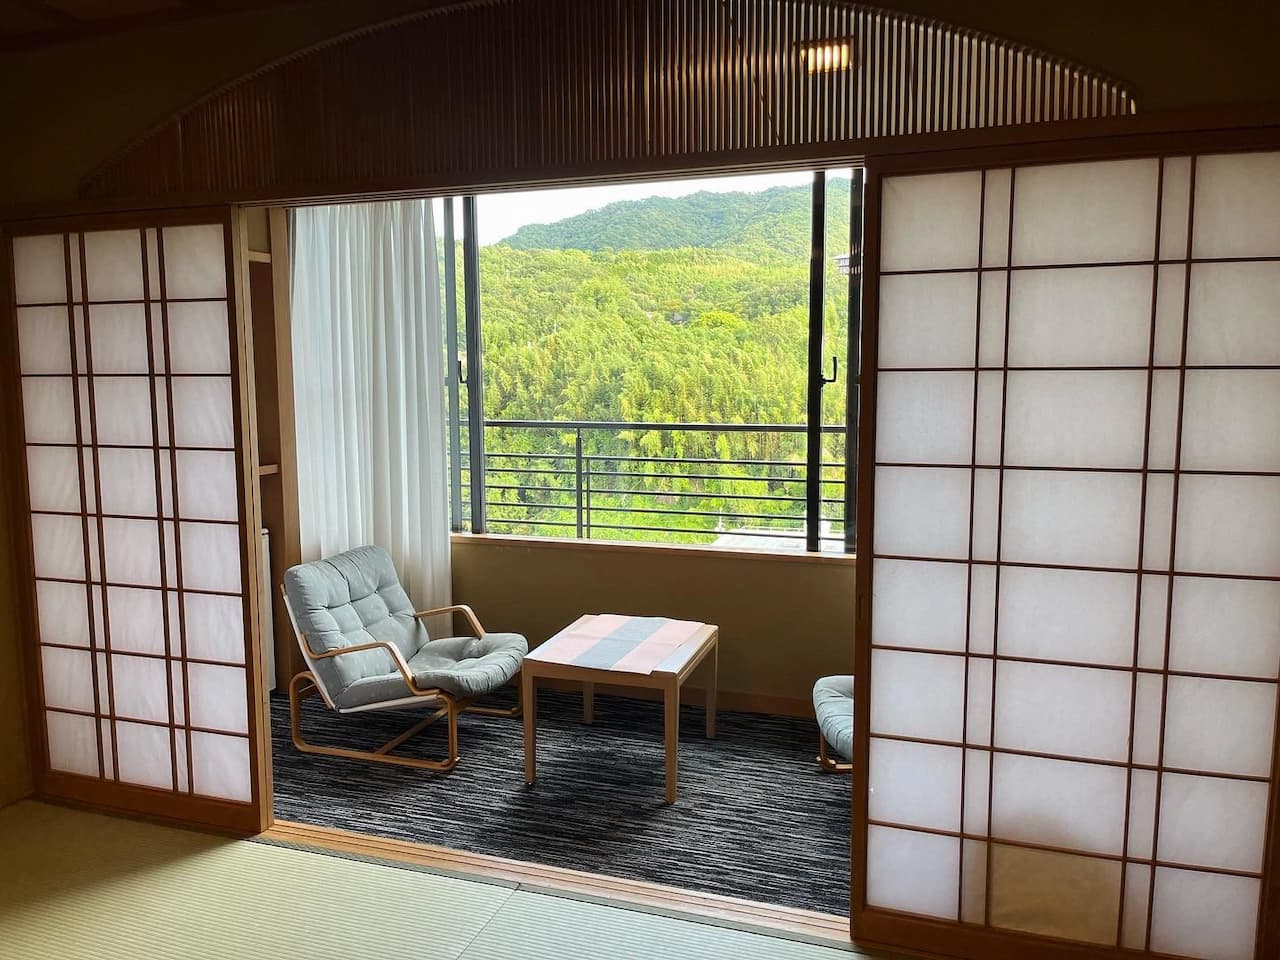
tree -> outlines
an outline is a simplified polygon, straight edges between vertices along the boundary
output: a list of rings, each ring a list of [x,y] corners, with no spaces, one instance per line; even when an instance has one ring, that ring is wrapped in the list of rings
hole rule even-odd
[[[480,250],[481,302],[485,344],[485,412],[487,419],[729,424],[799,424],[806,414],[809,257],[809,188],[779,187],[758,193],[702,194],[619,203],[551,224],[526,226],[506,241]],[[803,433],[584,429],[582,469],[590,475],[591,520],[599,536],[699,541],[707,535],[625,531],[618,527],[681,527],[706,531],[743,526],[796,530],[803,512]],[[577,517],[577,430],[494,427],[486,435],[491,485],[490,519],[497,529],[520,533],[575,533]],[[829,265],[825,352],[845,356],[848,282]],[[848,180],[828,183],[829,232],[848,231]],[[843,389],[827,391],[826,422],[843,422]],[[843,456],[842,438],[828,437],[825,460]],[[837,499],[842,489],[837,482],[824,495]],[[654,510],[681,510],[675,517]]]

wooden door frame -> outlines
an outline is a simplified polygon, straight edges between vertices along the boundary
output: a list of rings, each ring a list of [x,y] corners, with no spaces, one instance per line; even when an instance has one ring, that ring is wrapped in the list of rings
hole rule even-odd
[[[589,166],[555,167],[535,171],[501,170],[461,177],[450,175],[371,181],[352,175],[317,184],[283,182],[268,189],[72,199],[13,203],[0,207],[0,224],[43,218],[170,210],[224,205],[293,206],[409,198],[459,196],[468,193],[543,189],[776,171],[905,163],[965,165],[964,155],[980,157],[1005,150],[1038,149],[1054,151],[1080,151],[1083,144],[1096,143],[1099,150],[1122,150],[1126,142],[1161,136],[1247,136],[1280,124],[1280,102],[1265,104],[1183,108],[1138,113],[1128,116],[1021,124],[941,132],[889,136],[867,139],[693,154],[647,160],[602,160]]]
[[[237,208],[227,205],[74,215],[0,223],[0,256],[5,260],[0,275],[0,309],[4,309],[0,337],[0,395],[6,402],[0,437],[8,453],[9,483],[15,509],[13,550],[22,637],[18,645],[25,683],[25,714],[35,796],[42,798],[242,834],[254,834],[268,828],[272,821],[270,730],[263,686],[259,621],[260,512],[258,502],[252,332],[247,312],[247,272],[241,235],[244,227]],[[220,225],[224,231],[233,423],[236,431],[237,499],[242,522],[240,564],[245,616],[247,722],[250,759],[251,801],[242,803],[51,770],[45,726],[29,484],[12,249],[14,238],[49,233],[79,233],[117,229],[135,230],[205,224]]]
[[[885,177],[1007,167],[1195,154],[1234,153],[1280,149],[1280,123],[1232,129],[1192,129],[1111,137],[1034,142],[869,158],[864,203],[863,313],[861,391],[858,432],[857,501],[858,557],[872,554],[874,531],[874,479],[880,270],[881,189]],[[1022,960],[1032,948],[1045,960],[1116,960],[1121,957],[1165,957],[1158,953],[1121,949],[934,919],[867,905],[866,870],[870,736],[872,563],[858,563],[855,578],[855,723],[850,932],[855,944],[945,956]],[[1278,708],[1273,743],[1272,777],[1266,829],[1256,957],[1280,956],[1280,712]]]
[[[1202,108],[1139,114],[1135,116],[882,138],[874,140],[671,158],[659,162],[601,164],[599,171],[543,171],[533,180],[509,174],[502,180],[362,182],[351,177],[348,189],[290,185],[249,196],[191,195],[22,204],[0,208],[0,255],[8,255],[10,237],[89,223],[88,229],[187,218],[213,206],[235,221],[234,204],[268,205],[351,202],[411,196],[447,196],[462,192],[546,188],[607,182],[835,166],[866,167],[862,357],[874,357],[879,283],[878,271],[866,267],[879,261],[879,185],[884,175],[1142,156],[1163,152],[1203,152],[1280,148],[1280,104],[1252,107]],[[981,950],[996,960],[1021,960],[1025,937],[880,912],[868,915],[865,906],[864,852],[867,813],[865,792],[855,788],[852,809],[853,866],[850,930],[856,944],[955,956],[956,945]],[[866,783],[869,745],[869,566],[859,565],[855,643],[855,783]],[[11,402],[0,420],[0,439],[14,452],[24,446],[20,406],[12,402],[14,392],[20,393],[10,265],[0,271],[0,304],[8,304],[6,327],[0,334],[0,375],[10,382],[0,388]],[[207,822],[240,832],[259,832],[272,823],[270,733],[260,688],[254,691],[257,719],[251,714],[251,744],[256,744],[254,787],[264,799],[255,824],[235,823],[213,800]],[[859,531],[871,537],[874,492],[864,477],[874,455],[875,381],[873,365],[864,374],[859,426],[857,517]],[[1280,952],[1280,814],[1273,787],[1262,905],[1267,916],[1260,944]],[[25,667],[32,766],[47,768],[37,657],[33,666],[34,598],[22,604]],[[227,299],[236,316],[241,362],[248,377],[236,390],[240,426],[253,409],[252,348],[246,343],[243,245],[237,241],[227,277],[235,276],[235,294]],[[90,791],[66,799],[133,813],[147,806],[147,816],[172,820],[171,793],[131,787],[140,793],[117,807]],[[1117,957],[1117,952],[1042,937],[1036,941],[1047,958]],[[14,530],[15,571],[31,584],[29,514]],[[24,454],[12,464],[13,493],[28,494]],[[245,562],[246,596],[258,594],[256,548]],[[245,467],[257,471],[256,441],[243,444]],[[259,664],[261,639],[254,616],[250,656]],[[38,794],[55,797],[46,778],[34,777]],[[246,489],[257,491],[257,476],[246,479]],[[1275,765],[1280,770],[1280,734]],[[260,670],[249,670],[260,686]]]

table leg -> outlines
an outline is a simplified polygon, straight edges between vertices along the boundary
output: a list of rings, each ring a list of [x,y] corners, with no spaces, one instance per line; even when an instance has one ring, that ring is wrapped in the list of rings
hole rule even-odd
[[[677,796],[678,771],[679,711],[679,682],[674,677],[665,688],[664,703],[665,721],[664,725],[666,758],[665,781],[665,798],[667,803],[675,803]]]
[[[589,725],[593,723],[594,717],[594,682],[583,682],[583,723]]]
[[[525,780],[527,784],[532,784],[535,778],[536,758],[536,730],[537,692],[533,674],[526,665],[522,671],[522,691],[525,761]]]
[[[712,648],[709,655],[710,665],[710,676],[706,686],[705,701],[705,736],[710,739],[716,737],[716,723],[718,676],[718,642]]]

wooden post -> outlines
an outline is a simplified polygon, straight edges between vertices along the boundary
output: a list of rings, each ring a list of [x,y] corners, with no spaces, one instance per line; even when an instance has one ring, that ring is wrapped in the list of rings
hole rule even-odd
[[[537,696],[535,681],[530,665],[526,663],[522,669],[521,674],[524,732],[525,764],[525,784],[532,784],[536,774],[536,732]]]
[[[713,739],[716,735],[716,724],[718,673],[718,642],[713,645],[709,655],[710,669],[710,676],[706,687],[704,704],[705,708],[705,734],[708,739]]]
[[[673,675],[665,687],[664,694],[666,768],[665,775],[665,798],[667,803],[674,803],[677,798],[678,774],[679,708],[679,700],[680,684],[678,676]]]

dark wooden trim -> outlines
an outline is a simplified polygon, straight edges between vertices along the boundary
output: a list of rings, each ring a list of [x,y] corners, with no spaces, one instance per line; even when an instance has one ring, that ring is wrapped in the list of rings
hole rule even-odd
[[[864,193],[861,368],[859,372],[859,411],[856,508],[857,556],[870,558],[873,554],[876,389],[879,304],[882,176],[877,164],[867,164]],[[867,789],[869,770],[871,675],[871,620],[872,562],[859,562],[855,568],[854,676],[855,680],[853,781],[850,931],[854,939],[867,936],[863,926],[867,900],[866,856],[869,809]]]
[[[44,233],[56,228],[28,229],[27,222],[74,216],[104,218],[118,215],[126,226],[140,215],[168,217],[182,210],[234,203],[256,205],[302,205],[539,189],[609,183],[630,182],[880,164],[886,172],[966,169],[984,165],[984,157],[1001,156],[1008,162],[1034,163],[1046,155],[1059,159],[1119,158],[1160,152],[1160,137],[1182,142],[1184,152],[1273,148],[1280,140],[1280,103],[1274,105],[1153,112],[1127,117],[1046,123],[1041,125],[862,139],[837,143],[765,148],[718,155],[702,153],[667,159],[635,159],[586,168],[526,167],[448,175],[354,180],[350,175],[261,189],[246,186],[217,192],[184,191],[161,196],[83,198],[63,202],[12,204],[0,209],[0,222],[7,222],[14,233]]]
[[[974,517],[976,492],[977,436],[979,417],[979,369],[981,355],[982,279],[980,274],[975,285],[974,333],[972,387],[972,401],[970,411],[970,438],[969,499],[964,616],[964,674],[962,682],[963,701],[968,706],[970,691],[969,657],[972,649],[972,609],[974,542]],[[980,179],[976,262],[980,269],[984,265],[988,174],[984,169]],[[966,821],[969,767],[969,752],[962,747],[960,754],[959,823],[961,835],[969,829]],[[962,841],[957,862],[957,888],[956,921],[964,922],[965,852]],[[962,718],[961,744],[969,742],[969,719],[967,707]],[[989,828],[989,809],[983,814]],[[881,370],[877,357],[876,368]]]
[[[1263,865],[1263,876],[1259,907],[1257,957],[1270,958],[1280,956],[1280,708],[1278,708],[1273,736],[1273,750],[1272,765],[1273,785],[1269,802]]]
[[[475,534],[487,533],[487,518],[483,352],[483,329],[481,315],[479,249],[476,196],[469,195],[462,198],[463,234],[462,240],[464,289],[467,445],[469,484],[469,515],[471,532]]]
[[[233,413],[237,436],[238,494],[240,504],[242,560],[241,572],[245,614],[245,642],[247,710],[252,800],[258,819],[258,830],[267,829],[274,819],[270,712],[263,668],[263,644],[267,642],[261,617],[269,599],[261,596],[262,525],[252,319],[250,313],[247,225],[241,209],[229,208],[224,211],[228,313],[232,345],[231,374]]]
[[[1177,413],[1174,446],[1165,609],[1165,616],[1162,669],[1169,670],[1174,614],[1173,596],[1175,579],[1179,522],[1179,498],[1182,474],[1182,449],[1187,370],[1187,350],[1190,322],[1190,301],[1196,196],[1197,156],[1193,155],[1189,162],[1185,257],[1183,265],[1179,363],[1177,370]],[[1152,858],[1159,860],[1160,830],[1164,776],[1169,687],[1167,679],[1162,684],[1152,835]],[[1152,870],[1148,886],[1144,947],[1150,948],[1155,901],[1156,871]],[[1161,205],[1158,198],[1156,244],[1160,244],[1159,229]],[[1276,789],[1273,784],[1268,801],[1269,809]],[[1144,500],[1142,507],[1145,516],[1145,490],[1146,478],[1144,474]],[[1134,656],[1136,661],[1138,641],[1136,636]],[[1149,400],[1146,419],[1151,417]],[[1158,285],[1158,275],[1152,282]],[[1272,779],[1276,774],[1274,768],[1271,772]],[[1136,708],[1136,683],[1134,689]]]
[[[823,390],[827,383],[825,379],[825,344],[824,340],[826,247],[826,171],[815,171],[811,185],[810,210],[810,250],[809,267],[806,407],[805,482],[805,550],[811,552],[820,552],[823,490],[822,456]]]
[[[14,578],[14,596],[18,603],[17,618],[20,634],[15,640],[18,651],[18,663],[24,674],[22,686],[24,722],[26,727],[27,759],[32,787],[36,784],[36,771],[49,767],[45,724],[40,708],[43,698],[42,665],[37,641],[39,637],[30,513],[10,506],[10,540],[3,548],[10,551]],[[2,348],[0,352],[0,395],[3,399],[4,412],[0,416],[0,438],[5,444],[4,466],[8,473],[4,485],[11,506],[30,503],[25,441],[24,400],[20,370],[19,341],[16,306],[16,284],[13,265],[12,234],[0,228],[0,302],[3,306]]]
[[[178,740],[173,674],[169,659],[174,648],[173,635],[175,626],[167,599],[169,567],[164,514],[162,454],[158,441],[160,430],[154,380],[148,380],[148,388],[152,437],[156,442],[152,452],[156,522],[160,564],[162,593],[161,602],[163,634],[163,660],[165,665],[171,759],[171,782],[173,791],[178,793],[180,786],[177,744]],[[169,334],[151,301],[151,267],[148,245],[148,229],[139,229],[139,236],[142,271],[145,325],[147,341],[148,377],[154,377],[157,370],[155,345],[157,330],[166,342]],[[163,455],[171,471],[174,467],[172,451],[166,451]]]
[[[859,945],[944,957],[977,957],[983,960],[1091,960],[1118,960],[1140,956],[1144,960],[1185,960],[1167,954],[1142,952],[1080,943],[1043,936],[950,922],[869,907],[863,914],[855,941]]]
[[[56,209],[47,209],[42,217],[14,218],[4,225],[5,232],[14,237],[67,232],[84,232],[193,225],[221,222],[225,221],[225,204],[204,204],[197,205],[156,208],[125,208],[92,212],[80,209],[75,205],[65,205]]]
[[[952,143],[938,142],[907,150],[886,150],[876,154],[885,175],[938,172],[1018,165],[1023,166],[1081,161],[1274,149],[1280,146],[1280,104],[1261,107],[1170,111],[1109,120],[1069,122],[1021,130],[1026,136],[994,136],[969,142],[961,134],[951,137]],[[992,134],[1016,133],[1002,130]]]
[[[1013,271],[1005,271],[1004,311],[1002,336],[999,465],[997,478],[996,532],[993,605],[991,700],[989,718],[990,745],[994,748],[996,740],[997,716],[997,673],[999,666],[999,628],[1000,592],[1002,576],[1004,499],[1009,371],[1009,352]],[[1013,265],[1014,227],[1017,168],[1010,169],[1004,261],[1009,267]],[[989,838],[985,845],[984,900],[984,923],[990,927],[991,916],[994,843]],[[988,838],[992,832],[994,801],[995,751],[988,759],[985,815]],[[975,322],[979,327],[978,338],[981,343],[981,314],[975,314]],[[971,538],[974,522],[971,494],[970,533]],[[979,212],[980,222],[985,220],[985,197],[984,206]],[[974,386],[975,396],[980,387],[975,372]],[[979,246],[977,261],[981,264],[983,251]],[[958,853],[963,860],[964,851],[962,842]],[[963,890],[959,889],[958,898],[963,900]],[[967,677],[969,663],[966,659],[965,668]],[[967,696],[963,709],[968,712]]]
[[[169,306],[165,262],[164,226],[155,226],[157,274],[161,329],[164,335],[162,345],[166,373],[172,369],[171,342],[168,310]],[[180,497],[175,456],[171,460],[169,483],[172,510],[175,518],[174,533],[174,559],[175,581],[178,590],[182,591],[185,585],[181,533],[181,525],[177,522],[181,514]],[[189,722],[190,700],[189,665],[185,626],[186,612],[184,603],[178,605],[178,642],[183,689],[184,707]],[[171,376],[166,376],[163,382],[166,398],[168,445],[171,450],[176,447],[176,431],[173,414],[174,406]],[[194,793],[194,764],[191,732],[189,727],[184,731],[187,793]],[[228,312],[232,309],[228,297]],[[230,273],[226,281],[230,284]],[[218,211],[220,220],[223,212]],[[232,339],[229,330],[228,339]]]
[[[142,816],[151,821],[163,821],[190,827],[215,829],[245,836],[257,834],[263,829],[259,812],[252,803],[241,803],[188,794],[175,794],[170,791],[47,770],[37,772],[36,793],[40,799],[58,803],[62,802],[125,815]]]
[[[78,438],[81,453],[77,465],[80,469],[81,499],[85,525],[94,524],[100,576],[105,583],[107,575],[105,536],[101,516],[102,498],[101,472],[98,442],[95,379],[92,356],[92,334],[91,309],[88,285],[86,248],[83,233],[76,234],[81,298],[77,304],[70,285],[67,292],[68,312],[73,316],[78,305],[82,315],[85,355],[85,368],[83,372],[87,389],[88,411],[76,413],[79,425],[88,424],[88,446],[93,466],[94,516],[85,509],[85,482],[82,457],[85,446],[85,433],[82,429]],[[109,592],[104,586],[101,590],[102,626],[101,647],[104,659],[107,691],[107,707],[105,714],[109,727],[111,744],[111,778],[119,781],[119,765],[111,640]],[[75,357],[76,345],[75,329],[72,324],[70,343],[72,354],[73,389],[76,403],[80,403],[79,376]],[[94,591],[91,562],[87,554],[90,538],[86,535],[86,588],[91,599]],[[91,664],[96,665],[99,647],[91,641]],[[94,636],[93,618],[95,607],[90,598],[90,637]],[[154,411],[154,389],[148,392],[148,407]],[[101,705],[96,703],[98,715],[104,714]],[[161,513],[161,504],[156,504],[157,513]],[[98,678],[95,665],[95,689]]]
[[[273,565],[281,571],[302,562],[300,532],[299,491],[290,294],[292,257],[287,212],[282,208],[274,207],[268,210],[272,267],[273,323],[276,391],[275,398],[279,464],[278,480],[282,507],[282,527],[274,536],[272,544]],[[305,668],[291,629],[283,598],[274,589],[276,578],[272,577],[275,608],[277,678],[291,677]]]

